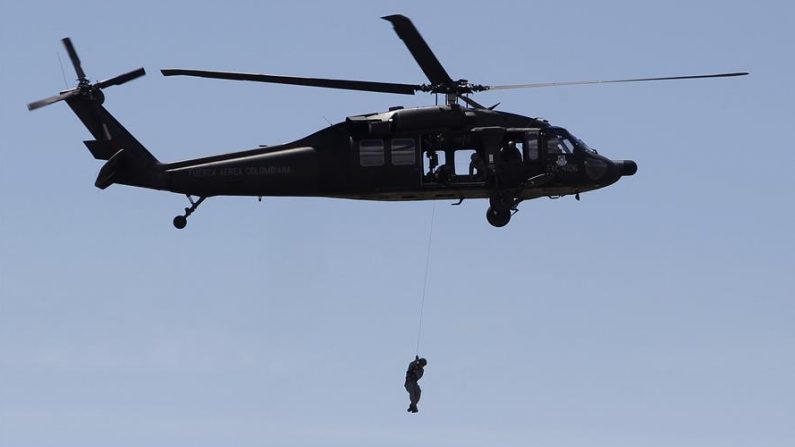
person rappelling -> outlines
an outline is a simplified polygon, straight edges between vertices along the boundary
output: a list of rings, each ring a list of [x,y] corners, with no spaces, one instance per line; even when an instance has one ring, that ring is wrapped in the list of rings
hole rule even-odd
[[[410,405],[407,411],[413,413],[418,413],[417,403],[419,402],[421,394],[421,389],[418,382],[422,377],[424,373],[424,368],[427,364],[427,360],[418,356],[415,356],[415,360],[410,363],[406,372],[405,382],[404,386],[409,394],[410,400]]]
[[[421,394],[421,389],[418,382],[422,377],[424,373],[424,368],[427,364],[427,360],[416,355],[415,358],[409,365],[406,372],[404,387],[409,394],[410,404],[407,411],[411,413],[418,413],[417,405],[420,400]],[[420,344],[422,332],[424,310],[426,293],[428,281],[430,262],[431,246],[435,213],[435,203],[433,201],[426,255],[425,272],[423,281],[422,296],[420,307],[416,347],[414,352],[420,352]]]

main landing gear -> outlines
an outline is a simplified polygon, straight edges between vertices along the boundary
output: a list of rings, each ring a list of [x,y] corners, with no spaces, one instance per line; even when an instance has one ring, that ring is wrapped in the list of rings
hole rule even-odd
[[[493,227],[502,227],[508,224],[513,214],[514,214],[518,211],[517,207],[521,200],[514,198],[512,194],[503,191],[493,193],[490,198],[490,206],[487,210],[486,215],[487,220]]]
[[[492,226],[497,227],[502,227],[508,224],[511,218],[512,214],[511,210],[498,210],[490,207],[487,209],[486,216],[487,220]]]
[[[191,204],[190,208],[185,208],[185,214],[176,216],[173,220],[173,225],[178,229],[183,229],[187,224],[187,219],[198,207],[207,197],[200,197],[195,202],[190,195],[186,195]]]

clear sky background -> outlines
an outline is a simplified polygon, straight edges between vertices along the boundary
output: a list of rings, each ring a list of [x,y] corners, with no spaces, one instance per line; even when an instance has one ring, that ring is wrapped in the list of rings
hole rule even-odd
[[[795,347],[793,169],[793,54],[795,13],[791,1],[703,1],[329,2],[73,2],[1,0],[0,7],[0,422],[1,446],[485,446],[791,446],[795,444]],[[433,103],[433,96],[415,97],[161,76],[159,68],[178,67],[419,83],[426,79],[383,16],[397,12],[410,16],[453,78],[496,84],[750,71],[746,78],[560,88],[479,94],[479,102],[562,125],[611,158],[637,160],[639,172],[609,188],[574,198],[525,202],[507,228],[494,229],[485,222],[486,201],[437,202],[421,353],[429,358],[419,415],[408,415],[402,374],[414,354],[432,202],[386,203],[318,199],[216,198],[206,201],[181,232],[170,221],[188,202],[180,195],[117,186],[101,191],[92,186],[100,165],[80,143],[90,136],[63,102],[29,114],[25,104],[65,89],[59,56],[70,88],[75,77],[59,39],[71,35],[89,78],[104,79],[143,65],[150,74],[126,85],[107,89],[106,107],[163,162],[295,140],[350,115]]]

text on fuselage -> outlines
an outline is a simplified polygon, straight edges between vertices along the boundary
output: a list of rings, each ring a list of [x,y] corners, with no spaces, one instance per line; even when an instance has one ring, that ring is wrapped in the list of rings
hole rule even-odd
[[[196,168],[188,170],[188,175],[195,177],[218,177],[241,176],[261,176],[284,175],[291,174],[291,166],[269,166],[267,167],[234,167],[212,168]]]

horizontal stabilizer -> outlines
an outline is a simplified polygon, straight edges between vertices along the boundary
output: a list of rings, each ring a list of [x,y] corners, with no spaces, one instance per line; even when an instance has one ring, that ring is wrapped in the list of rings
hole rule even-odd
[[[108,141],[86,140],[84,143],[96,160],[109,160],[111,156],[118,150],[113,148],[112,144]]]
[[[102,167],[95,182],[95,186],[100,189],[105,189],[113,183],[122,164],[124,153],[124,148],[112,155],[106,164]]]

